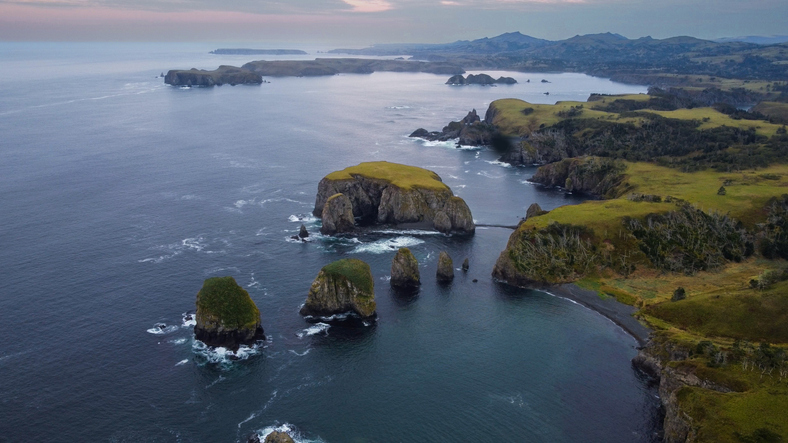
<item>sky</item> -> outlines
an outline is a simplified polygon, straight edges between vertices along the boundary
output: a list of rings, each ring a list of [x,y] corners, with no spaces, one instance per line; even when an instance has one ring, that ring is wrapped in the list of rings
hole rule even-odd
[[[658,38],[686,35],[707,39],[753,35],[788,35],[788,0],[408,0],[49,0],[0,0],[0,41],[172,41],[259,42],[268,44],[319,45],[330,47],[363,47],[376,43],[441,43],[495,36],[505,32],[518,31],[535,37],[556,40],[589,33],[612,32],[631,38],[647,36]]]

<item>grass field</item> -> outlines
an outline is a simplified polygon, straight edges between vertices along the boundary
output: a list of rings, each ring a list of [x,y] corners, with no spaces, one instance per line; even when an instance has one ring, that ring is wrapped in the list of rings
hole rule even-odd
[[[444,184],[436,173],[423,168],[381,161],[379,162],[366,162],[331,173],[326,178],[333,180],[340,180],[351,179],[356,175],[374,179],[378,179],[387,181],[403,189],[417,188],[439,190],[449,190],[448,186]]]

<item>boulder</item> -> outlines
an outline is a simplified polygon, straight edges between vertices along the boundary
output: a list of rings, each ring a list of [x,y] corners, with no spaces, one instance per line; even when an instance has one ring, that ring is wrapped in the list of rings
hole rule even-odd
[[[390,285],[395,288],[412,290],[418,288],[420,284],[420,274],[417,260],[408,248],[400,248],[392,260]]]
[[[311,285],[307,299],[300,311],[301,315],[316,317],[329,317],[336,314],[353,313],[362,318],[369,318],[375,316],[376,303],[374,297],[374,284],[372,275],[369,265],[359,259],[343,259],[329,264],[323,267]]]
[[[265,338],[258,309],[246,290],[237,284],[233,277],[212,277],[206,280],[197,295],[196,302],[197,309],[196,313],[195,338],[203,342],[208,346],[221,347],[237,350],[240,345],[250,345]]]
[[[545,211],[536,203],[532,203],[528,208],[526,212],[526,219],[530,219],[530,218],[548,213],[550,211]]]
[[[466,257],[462,264],[462,269],[465,273],[466,272],[469,270],[469,259],[467,258]]]
[[[299,231],[298,237],[303,238],[301,239],[308,237],[309,235],[309,233],[306,228],[305,225],[302,224]]]
[[[294,443],[294,441],[287,433],[279,431],[274,431],[269,434],[265,437],[264,443]]]
[[[341,193],[336,193],[327,199],[324,204],[321,211],[322,223],[321,232],[324,236],[353,231],[355,222],[353,212],[353,206],[349,198]]]
[[[361,225],[386,224],[392,225],[407,224],[415,224],[447,233],[474,234],[475,224],[470,210],[464,200],[453,195],[451,189],[443,183],[440,177],[432,171],[416,167],[386,162],[367,162],[329,174],[319,182],[315,206],[314,215],[324,217],[323,226],[327,226],[327,220],[323,214],[327,201],[336,194],[341,193],[349,199],[353,217],[358,218]],[[446,217],[438,215],[442,211]],[[332,219],[328,219],[328,224],[332,224]]]
[[[446,251],[441,251],[439,256],[437,274],[436,273],[437,280],[441,283],[446,283],[451,282],[454,278],[453,261]]]

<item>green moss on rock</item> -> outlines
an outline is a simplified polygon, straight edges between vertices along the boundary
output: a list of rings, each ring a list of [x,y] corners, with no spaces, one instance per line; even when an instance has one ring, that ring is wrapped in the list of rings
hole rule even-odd
[[[221,346],[237,349],[240,344],[251,344],[264,337],[260,319],[260,312],[246,290],[237,284],[232,276],[208,278],[197,295],[196,302],[197,311],[196,316],[195,337],[210,346]]]
[[[306,301],[300,312],[303,316],[325,317],[343,313],[352,312],[363,318],[375,316],[376,303],[374,297],[374,282],[369,265],[359,259],[343,259],[324,266],[312,284]]]
[[[420,284],[420,274],[418,266],[418,261],[408,248],[400,248],[392,261],[391,272],[391,278],[390,283],[392,287],[404,289],[416,289]]]

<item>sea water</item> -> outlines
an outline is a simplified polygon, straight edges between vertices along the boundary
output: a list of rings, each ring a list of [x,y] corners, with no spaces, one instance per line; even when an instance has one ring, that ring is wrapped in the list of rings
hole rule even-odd
[[[407,138],[418,127],[436,131],[475,108],[482,115],[492,100],[513,97],[536,103],[586,99],[590,93],[641,93],[646,89],[579,74],[487,73],[515,77],[517,86],[445,86],[446,75],[399,73],[302,78],[268,78],[264,85],[182,89],[165,85],[159,75],[171,68],[213,69],[220,64],[240,65],[256,57],[210,55],[208,51],[227,44],[4,44],[0,44],[0,277],[0,438],[4,441],[240,441],[278,429],[291,432],[300,441],[349,442],[450,441],[651,442],[658,427],[658,399],[630,365],[637,342],[601,315],[561,298],[495,283],[489,275],[512,230],[481,226],[471,239],[393,227],[370,228],[347,238],[322,237],[312,212],[318,181],[328,173],[364,161],[388,160],[432,169],[468,203],[478,224],[515,225],[534,201],[547,210],[583,199],[527,182],[536,168],[506,166],[489,150]],[[194,299],[205,278],[231,275],[248,291],[260,310],[268,341],[242,350],[210,349],[192,339]],[[315,276],[323,265],[349,256],[369,262],[374,277],[378,319],[367,324],[306,321],[297,313]],[[388,284],[392,256],[402,246],[410,247],[419,261],[423,284],[418,295],[393,294]],[[438,253],[447,250],[457,266],[467,257],[471,267],[446,288],[435,282]],[[302,223],[310,230],[309,242],[291,240]]]

